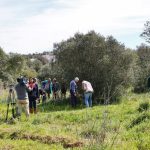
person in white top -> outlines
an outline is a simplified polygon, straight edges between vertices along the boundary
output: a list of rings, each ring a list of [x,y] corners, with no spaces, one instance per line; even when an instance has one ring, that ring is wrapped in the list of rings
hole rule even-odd
[[[82,81],[82,88],[84,91],[84,98],[86,106],[87,107],[92,107],[92,95],[94,91],[92,86],[90,82],[86,81]]]

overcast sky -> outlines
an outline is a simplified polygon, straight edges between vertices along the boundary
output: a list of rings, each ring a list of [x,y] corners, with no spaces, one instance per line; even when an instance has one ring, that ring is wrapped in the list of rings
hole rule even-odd
[[[0,0],[0,45],[4,50],[6,52],[30,53],[47,51],[53,49],[53,43],[59,42],[68,38],[72,36],[77,32],[86,33],[91,30],[95,30],[96,32],[101,34],[106,37],[106,36],[111,35],[115,37],[119,42],[124,43],[126,47],[132,48],[134,49],[138,45],[145,42],[139,35],[140,35],[144,27],[144,23],[150,19],[150,0]]]

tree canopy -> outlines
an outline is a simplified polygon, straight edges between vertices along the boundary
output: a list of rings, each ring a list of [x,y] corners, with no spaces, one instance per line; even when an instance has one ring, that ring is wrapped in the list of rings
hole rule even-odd
[[[144,30],[141,35],[141,37],[143,37],[146,41],[146,42],[150,43],[150,21],[147,21],[144,25]]]
[[[83,34],[77,33],[72,37],[65,41],[63,41],[54,45],[54,53],[56,54],[56,58],[59,64],[60,64],[64,71],[65,76],[68,80],[68,81],[72,79],[76,76],[78,76],[82,80],[86,80],[90,81],[93,85],[95,90],[95,94],[96,96],[100,96],[107,92],[107,97],[117,97],[115,96],[119,94],[119,89],[120,91],[121,87],[126,86],[131,83],[131,77],[133,73],[131,68],[132,68],[134,60],[134,58],[131,51],[126,49],[124,45],[120,43],[115,39],[111,36],[110,36],[106,38],[97,33],[93,31],[91,31],[86,34]]]

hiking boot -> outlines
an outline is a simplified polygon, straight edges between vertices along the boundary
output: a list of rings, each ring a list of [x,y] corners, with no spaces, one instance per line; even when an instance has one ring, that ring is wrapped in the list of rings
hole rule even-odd
[[[37,114],[37,109],[34,109],[34,114]]]
[[[30,115],[31,114],[33,113],[33,109],[31,108],[29,108]]]

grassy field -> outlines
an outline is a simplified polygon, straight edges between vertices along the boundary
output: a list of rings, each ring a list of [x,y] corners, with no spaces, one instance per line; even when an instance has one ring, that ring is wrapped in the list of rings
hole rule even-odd
[[[78,106],[76,109],[72,109],[68,104],[68,100],[55,102],[50,100],[45,106],[38,105],[39,112],[35,115],[31,113],[30,119],[26,120],[25,116],[23,113],[21,120],[11,120],[6,123],[5,120],[6,109],[5,98],[5,94],[1,95],[0,114],[0,150],[59,150],[68,149],[80,150],[78,149],[87,150],[100,150],[104,149],[109,150],[150,150],[150,112],[149,110],[150,94],[138,94],[128,93],[121,98],[121,102],[117,104],[107,105],[109,106],[102,105],[94,106],[91,108],[86,108],[82,106]],[[9,114],[11,115],[11,111]]]

